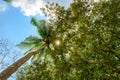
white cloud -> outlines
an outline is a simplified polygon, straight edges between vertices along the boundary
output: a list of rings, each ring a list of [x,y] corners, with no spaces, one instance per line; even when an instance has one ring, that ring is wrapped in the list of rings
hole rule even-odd
[[[7,7],[8,6],[4,3],[6,2],[0,1],[0,12],[2,12],[6,11]]]
[[[40,8],[44,7],[45,6],[45,2],[44,4],[43,0],[16,0],[12,2],[12,5],[15,7],[19,7],[20,8],[23,13],[24,11],[24,15],[27,16],[32,16],[30,15],[35,16],[37,14],[38,14],[42,13],[40,12]]]
[[[14,0],[12,3],[13,6],[21,9],[21,10],[24,14],[26,16],[32,16],[30,15],[35,16],[37,14],[42,14],[40,10],[41,7],[42,9],[45,5],[47,1],[52,2],[57,2],[61,5],[66,7],[70,6],[68,5],[73,1],[71,0]]]

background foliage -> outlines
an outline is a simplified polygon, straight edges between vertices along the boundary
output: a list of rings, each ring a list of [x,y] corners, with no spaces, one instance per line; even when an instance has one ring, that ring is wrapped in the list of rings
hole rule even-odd
[[[120,36],[119,38],[120,32],[120,0],[100,0],[99,2],[95,2],[90,0],[74,0],[69,9],[66,10],[62,7],[57,4],[54,4],[54,3],[46,5],[46,8],[42,8],[43,11],[46,16],[50,17],[48,22],[46,24],[47,27],[45,31],[49,29],[50,33],[49,32],[49,37],[45,38],[49,43],[48,47],[43,50],[40,54],[36,56],[37,59],[32,61],[30,65],[27,65],[20,69],[17,74],[17,80],[24,80],[22,79],[31,80],[39,80],[37,79],[46,80],[98,80],[118,80],[120,72]],[[60,45],[56,45],[55,43],[56,39],[60,41]],[[42,37],[46,36],[46,34],[41,34],[43,35]],[[40,24],[36,24],[37,27]]]

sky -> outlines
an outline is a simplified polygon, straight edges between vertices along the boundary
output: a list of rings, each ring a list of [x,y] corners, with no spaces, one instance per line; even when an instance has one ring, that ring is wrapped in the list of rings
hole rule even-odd
[[[68,8],[70,4],[73,1],[71,0],[13,0],[13,2],[11,4],[7,3],[2,0],[0,0],[0,39],[6,39],[11,42],[13,46],[17,45],[18,44],[22,41],[27,37],[31,35],[37,35],[36,29],[30,22],[32,17],[34,17],[40,20],[47,18],[41,13],[40,8],[44,7],[46,3],[46,2],[50,1],[48,2],[54,2],[58,3],[66,8]],[[7,79],[10,80],[12,80],[12,78]],[[0,58],[2,57],[0,54]],[[7,61],[9,60],[7,59],[6,59]],[[12,62],[11,63],[12,65]]]
[[[27,36],[32,35],[37,35],[35,27],[31,24],[30,23],[31,18],[34,17],[38,19],[45,19],[45,18],[42,14],[40,10],[40,8],[44,7],[47,1],[52,2],[59,2],[59,4],[66,7],[67,8],[72,1],[73,0],[14,0],[12,3],[12,4],[7,3],[2,1],[3,0],[0,0],[0,38],[4,38],[10,40],[13,44],[17,44],[24,40]]]

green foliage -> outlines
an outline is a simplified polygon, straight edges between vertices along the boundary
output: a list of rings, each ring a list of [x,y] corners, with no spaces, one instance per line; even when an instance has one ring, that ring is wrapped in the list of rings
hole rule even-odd
[[[24,67],[18,72],[17,80],[24,80],[22,79],[31,80],[35,79],[38,80],[38,79],[47,80],[89,80],[119,80],[120,70],[120,39],[119,34],[120,36],[120,0],[101,0],[98,2],[82,0],[74,0],[69,9],[66,10],[58,5],[54,4],[50,4],[46,6],[48,7],[44,9],[42,9],[45,14],[51,18],[49,22],[46,27],[46,21],[42,21],[38,22],[33,20],[32,22],[37,25],[38,32],[42,35],[41,32],[49,34],[45,31],[47,31],[45,27],[50,30],[50,34],[49,39],[47,36],[47,40],[49,40],[49,45],[44,52],[44,56],[42,56],[33,61],[31,64]],[[56,46],[55,42],[56,40],[60,40],[61,42],[59,46]]]
[[[38,33],[42,38],[44,40],[45,40],[50,36],[50,32],[46,22],[45,20],[41,20],[39,21],[34,18],[32,18],[31,21],[32,24],[35,25],[36,29],[37,27]]]
[[[32,17],[31,22],[37,29],[39,36],[31,36],[27,37],[24,41],[17,45],[19,48],[24,49],[30,49],[26,52],[25,53],[25,54],[33,50],[40,48],[40,46],[44,43],[50,44],[47,42],[49,42],[50,32],[50,31],[47,25],[45,20],[41,20],[39,21],[34,18],[33,19]],[[44,53],[45,48],[42,50],[40,50],[42,51],[32,57],[32,61],[36,60],[37,58],[39,61],[39,57],[42,56],[43,52]]]
[[[29,37],[28,36],[25,40],[16,46],[20,47],[22,49],[24,49],[34,47],[40,45],[42,41],[42,39],[38,37],[34,36],[30,36]]]
[[[29,50],[29,48],[34,49],[39,48],[43,42],[44,42],[48,41],[48,37],[50,37],[50,31],[48,26],[47,25],[46,21],[44,20],[42,20],[38,21],[37,19],[33,18],[32,17],[31,22],[37,29],[39,35],[37,36],[31,36],[27,37],[24,41],[17,45],[19,47],[22,49],[24,49],[28,48]]]

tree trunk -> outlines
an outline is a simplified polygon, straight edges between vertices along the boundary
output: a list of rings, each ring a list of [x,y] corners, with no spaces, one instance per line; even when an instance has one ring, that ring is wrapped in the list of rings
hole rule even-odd
[[[43,46],[42,46],[35,51],[31,52],[30,52],[26,55],[11,65],[9,66],[4,70],[0,73],[0,80],[5,80],[9,77],[15,72],[16,72],[17,69],[27,61],[34,55],[36,54],[43,49],[46,45],[47,44],[43,44]]]

